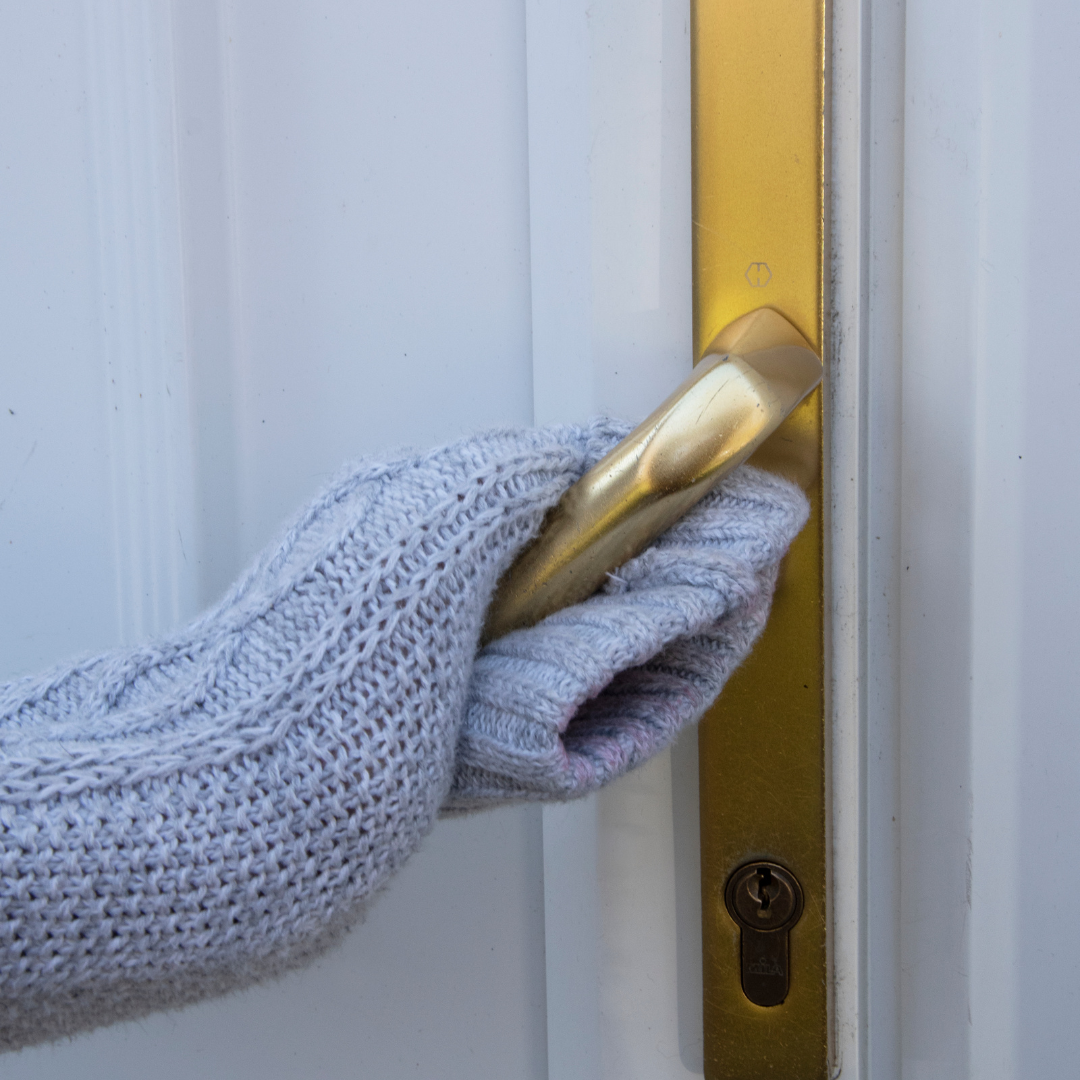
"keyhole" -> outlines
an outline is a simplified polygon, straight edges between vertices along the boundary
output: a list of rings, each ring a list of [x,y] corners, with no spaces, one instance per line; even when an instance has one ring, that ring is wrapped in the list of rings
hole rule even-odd
[[[762,914],[766,913],[770,907],[771,901],[770,888],[773,884],[773,878],[772,871],[768,868],[759,868],[757,872],[757,898]]]
[[[794,876],[782,866],[762,860],[744,865],[733,871],[725,886],[724,899],[728,912],[740,928],[741,985],[746,997],[757,1006],[778,1006],[786,999],[789,987],[789,929],[797,923],[802,912],[802,890]]]

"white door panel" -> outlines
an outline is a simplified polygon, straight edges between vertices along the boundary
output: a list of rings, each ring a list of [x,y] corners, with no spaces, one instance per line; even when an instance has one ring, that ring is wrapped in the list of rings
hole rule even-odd
[[[78,652],[141,639],[181,622],[216,597],[281,524],[347,458],[450,440],[490,426],[643,414],[690,368],[688,7],[672,0],[571,7],[493,2],[396,8],[373,4],[69,3],[48,10],[3,4],[4,144],[11,150],[5,184],[3,434],[0,480],[5,673],[30,671]],[[696,758],[692,739],[608,796],[563,811],[564,827],[534,806],[443,822],[341,946],[307,970],[229,998],[4,1057],[4,1077],[103,1076],[193,1076],[681,1077],[701,1072],[700,936],[697,891]],[[580,50],[568,58],[560,35],[571,29]]]
[[[0,652],[6,672],[26,672],[70,655],[163,628],[191,610],[193,599],[171,525],[185,515],[185,457],[176,430],[185,394],[178,284],[176,192],[159,188],[173,166],[171,139],[155,137],[163,118],[160,92],[142,97],[143,130],[109,122],[140,73],[138,63],[118,69],[104,93],[98,79],[109,62],[106,26],[92,40],[80,6],[33,12],[19,4],[0,8],[4,123],[2,186],[4,283],[1,300],[4,341],[0,511],[3,515],[3,605]],[[177,395],[139,398],[142,372]]]

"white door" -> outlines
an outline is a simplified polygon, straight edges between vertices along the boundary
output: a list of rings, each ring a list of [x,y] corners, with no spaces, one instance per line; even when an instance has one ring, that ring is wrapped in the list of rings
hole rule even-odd
[[[102,3],[68,0],[53,6],[0,3],[0,185],[3,358],[0,369],[1,662],[5,676],[32,671],[75,653],[141,640],[184,621],[210,602],[344,460],[409,444],[422,448],[495,426],[645,414],[691,367],[688,5],[668,0],[562,6],[493,0],[413,5],[251,2]],[[520,808],[442,823],[339,949],[307,970],[236,996],[4,1057],[4,1077],[292,1077],[681,1077],[702,1071],[695,742],[692,738],[610,794],[567,809]]]
[[[142,4],[68,1],[50,6],[0,3],[0,326],[0,664],[8,675],[173,627],[214,598],[290,512],[346,457],[451,439],[485,427],[644,413],[690,366],[689,3],[676,0],[552,4],[546,0],[397,5],[190,0]],[[904,1080],[1072,1075],[1080,1051],[1076,1012],[1080,974],[1080,753],[1076,454],[1080,152],[1080,8],[1060,0],[834,0],[831,9],[830,518],[834,1052],[841,1075]],[[684,739],[673,753],[575,808],[506,810],[442,824],[336,953],[272,986],[3,1058],[4,1077],[514,1077],[663,1079],[701,1074],[700,955],[694,741]]]
[[[833,368],[834,560],[834,664],[837,795],[835,921],[838,956],[838,1041],[846,1074],[909,1080],[1020,1078],[1077,1073],[1080,959],[1080,787],[1080,738],[1077,533],[1080,460],[1072,443],[1078,413],[1080,116],[1080,8],[1063,0],[874,0],[834,5],[833,206],[836,345]]]

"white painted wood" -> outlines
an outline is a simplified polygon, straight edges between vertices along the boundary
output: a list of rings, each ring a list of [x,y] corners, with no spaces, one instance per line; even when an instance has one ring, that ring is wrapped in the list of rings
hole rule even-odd
[[[697,815],[696,732],[689,732],[673,751],[659,756],[602,793],[599,800],[599,874],[602,928],[600,970],[602,1077],[653,1080],[703,1075],[701,963],[700,840]]]
[[[71,1],[50,8],[3,5],[5,171],[4,320],[8,361],[0,365],[3,392],[4,666],[11,673],[164,629],[213,596],[344,459],[405,443],[426,446],[489,426],[531,421],[529,249],[523,10],[494,2],[404,10],[347,4],[86,4]],[[151,1060],[156,1076],[543,1076],[546,1072],[540,812],[531,808],[441,824],[341,949],[303,973],[240,995],[4,1058],[4,1077],[142,1076]]]
[[[546,1042],[548,1077],[560,1080],[576,1080],[600,1075],[602,1056],[601,1008],[601,934],[598,797],[592,796],[570,804],[546,806],[542,809],[546,1002]]]
[[[553,3],[549,0],[525,0],[526,19],[532,343],[533,353],[533,416],[536,423],[587,421],[595,412],[592,384],[592,206],[589,165],[593,128],[590,104],[592,51],[587,6],[579,2]]]

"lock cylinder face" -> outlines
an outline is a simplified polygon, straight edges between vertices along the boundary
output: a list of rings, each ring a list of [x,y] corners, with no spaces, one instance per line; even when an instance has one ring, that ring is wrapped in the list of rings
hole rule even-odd
[[[790,984],[790,951],[789,932],[802,914],[803,894],[797,879],[785,868],[774,862],[757,861],[738,867],[729,878],[724,891],[725,906],[741,932],[741,986],[746,997],[757,1006],[770,1007],[782,1004],[788,995]]]

